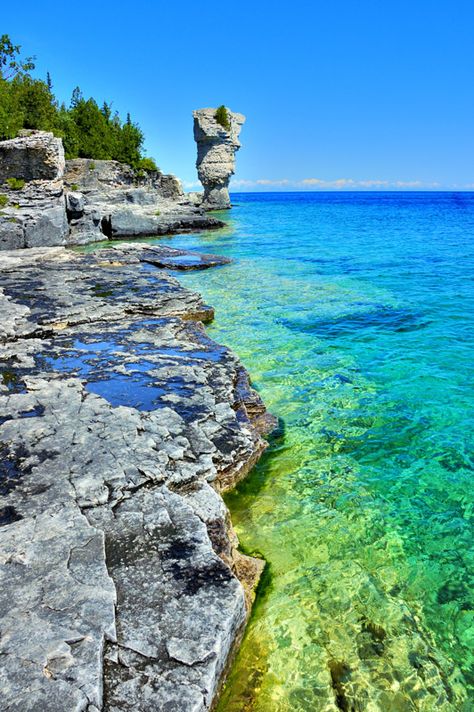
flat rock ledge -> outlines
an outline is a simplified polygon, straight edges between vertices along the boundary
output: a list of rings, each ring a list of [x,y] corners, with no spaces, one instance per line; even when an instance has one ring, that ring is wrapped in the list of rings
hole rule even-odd
[[[252,589],[262,571],[263,562],[241,555],[221,493],[245,475],[267,446],[262,434],[274,425],[234,353],[210,340],[201,323],[212,318],[213,309],[154,264],[165,264],[149,246],[123,246],[86,255],[69,252],[60,247],[1,253],[0,396],[0,636],[2,707],[3,712],[149,711],[200,712],[210,708],[247,617]]]

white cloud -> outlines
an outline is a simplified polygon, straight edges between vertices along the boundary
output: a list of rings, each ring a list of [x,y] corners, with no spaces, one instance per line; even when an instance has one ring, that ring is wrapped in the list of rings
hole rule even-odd
[[[241,188],[258,189],[258,187],[284,187],[295,190],[315,189],[324,190],[394,190],[401,189],[426,190],[443,188],[448,189],[463,189],[468,190],[474,188],[474,184],[468,184],[464,186],[455,186],[443,185],[438,182],[425,182],[418,180],[407,181],[399,180],[363,179],[341,178],[333,180],[327,180],[314,177],[299,180],[281,179],[269,179],[263,178],[254,180],[242,179],[232,180],[230,185],[231,189]]]

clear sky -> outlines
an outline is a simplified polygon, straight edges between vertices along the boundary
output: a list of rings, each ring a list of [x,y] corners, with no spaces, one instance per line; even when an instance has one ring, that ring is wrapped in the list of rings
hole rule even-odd
[[[26,55],[36,54],[38,75],[51,74],[56,94],[68,102],[73,88],[78,84],[86,97],[110,101],[123,116],[128,110],[146,133],[146,148],[164,171],[176,173],[190,188],[196,179],[191,110],[223,104],[248,116],[241,135],[243,148],[238,155],[234,189],[420,188],[474,188],[474,4],[467,0],[409,0],[269,1],[213,2],[164,1],[83,0],[73,5],[62,2],[22,0],[21,4],[1,3],[0,34],[7,33]]]

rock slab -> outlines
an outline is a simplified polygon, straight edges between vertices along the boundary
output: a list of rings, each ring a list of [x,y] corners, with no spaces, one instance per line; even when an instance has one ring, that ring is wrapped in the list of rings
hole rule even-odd
[[[87,159],[77,159],[65,162],[62,141],[51,133],[38,131],[26,131],[16,139],[0,142],[0,250],[9,250],[27,247],[44,247],[60,245],[79,245],[116,238],[161,235],[193,230],[209,229],[223,226],[223,222],[205,214],[204,210],[184,195],[180,182],[175,176],[162,174],[159,170],[152,173],[140,173],[116,161],[94,161]]]
[[[266,447],[261,435],[273,424],[236,356],[208,338],[200,320],[210,320],[213,312],[198,295],[182,287],[172,276],[153,267],[145,258],[148,247],[125,246],[82,256],[56,247],[2,253],[0,305],[5,316],[0,328],[0,637],[2,708],[5,712],[173,710],[192,712],[209,710],[235,643],[239,638],[248,613],[249,590],[261,571],[262,562],[241,556],[220,491],[242,478]],[[239,580],[244,570],[246,591]]]

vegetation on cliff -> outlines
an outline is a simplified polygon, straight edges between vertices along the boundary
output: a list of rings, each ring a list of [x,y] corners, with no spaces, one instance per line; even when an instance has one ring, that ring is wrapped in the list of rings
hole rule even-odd
[[[228,131],[229,131],[231,127],[229,115],[227,109],[224,105],[220,105],[215,113],[215,121],[219,124]]]
[[[0,140],[15,137],[20,129],[38,129],[51,131],[63,139],[66,158],[77,158],[112,159],[126,163],[137,169],[150,171],[157,169],[153,159],[144,156],[143,149],[144,135],[138,124],[132,121],[129,113],[124,123],[117,112],[113,112],[111,103],[104,102],[100,108],[94,98],[85,99],[77,86],[73,93],[69,107],[59,102],[53,92],[52,83],[49,72],[45,81],[35,78],[31,74],[35,67],[34,58],[30,57],[23,60],[20,56],[20,47],[12,43],[7,34],[0,36]]]

